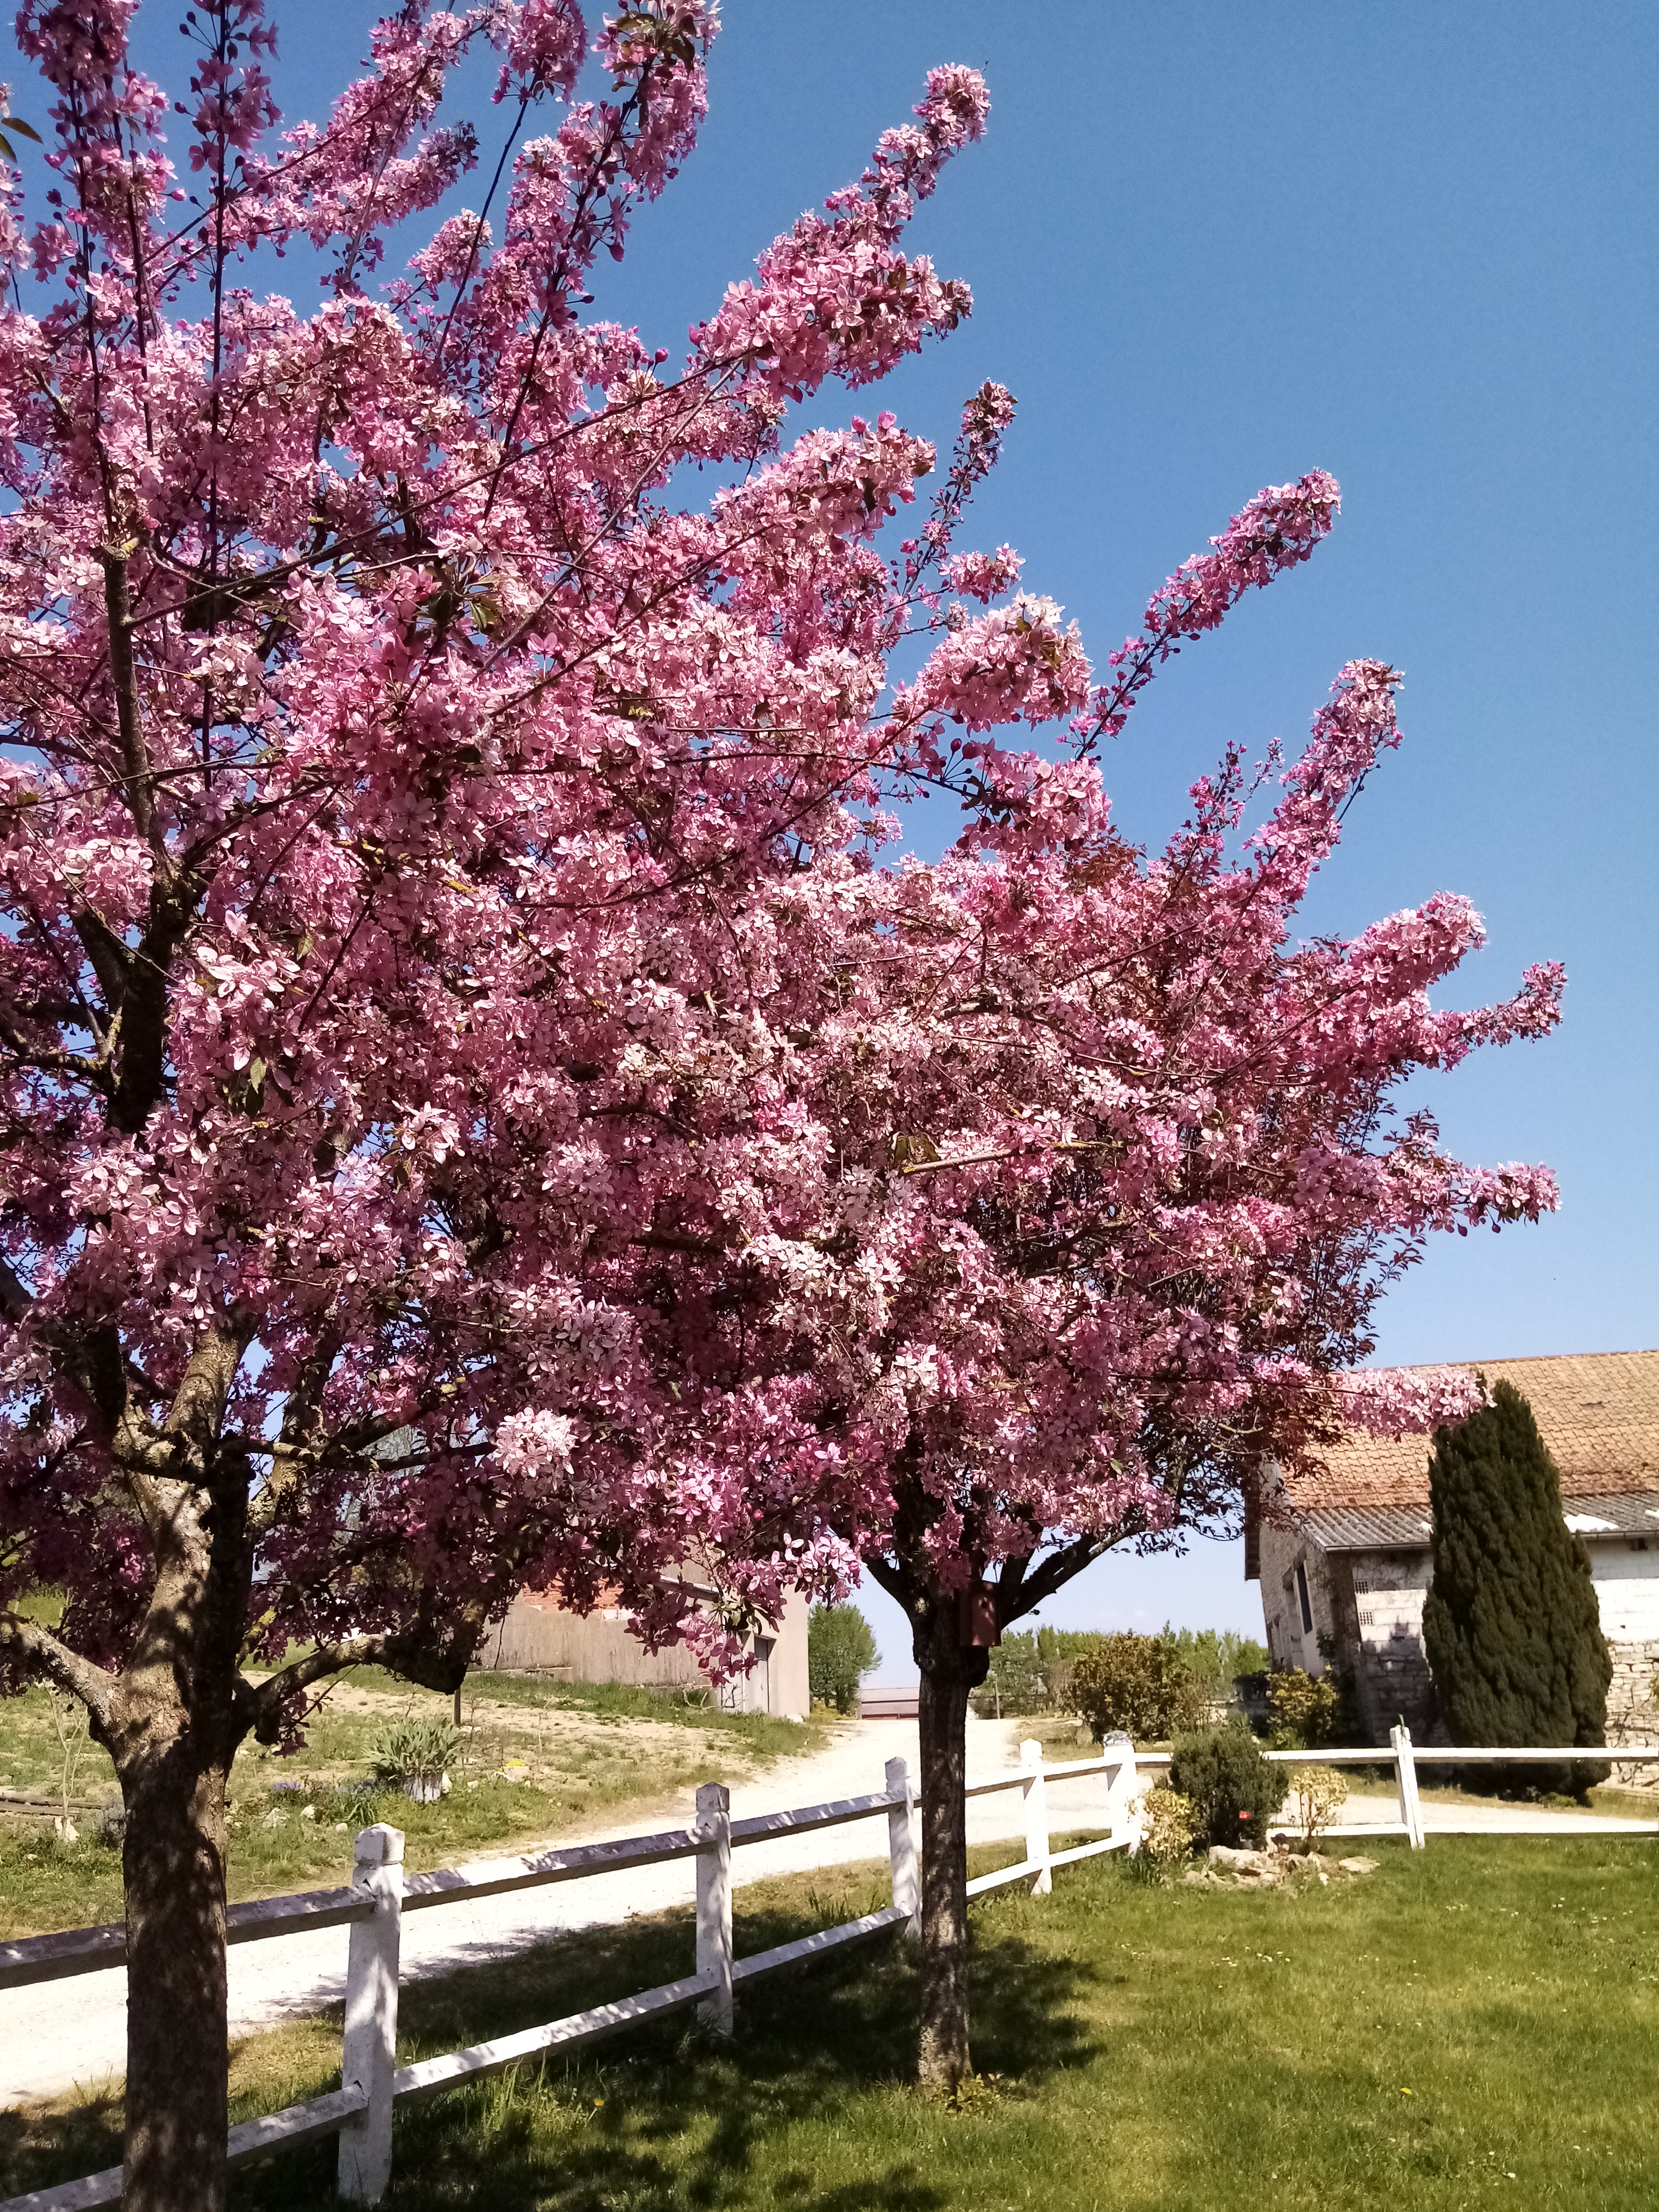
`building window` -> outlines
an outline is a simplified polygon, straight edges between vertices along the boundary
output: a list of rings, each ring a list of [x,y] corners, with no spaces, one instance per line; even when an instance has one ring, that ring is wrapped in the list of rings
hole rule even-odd
[[[1298,1560],[1295,1569],[1297,1592],[1300,1610],[1302,1632],[1304,1635],[1311,1634],[1313,1628],[1313,1621],[1309,1588],[1304,1563]]]

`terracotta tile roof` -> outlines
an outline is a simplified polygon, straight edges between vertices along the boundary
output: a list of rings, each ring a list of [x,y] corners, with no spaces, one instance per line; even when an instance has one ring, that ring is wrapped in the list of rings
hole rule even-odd
[[[1450,1363],[1510,1382],[1527,1398],[1559,1470],[1563,1498],[1659,1494],[1659,1349],[1633,1352]],[[1414,1435],[1395,1441],[1352,1432],[1340,1445],[1325,1449],[1316,1468],[1285,1477],[1286,1499],[1297,1516],[1353,1509],[1419,1508],[1427,1512],[1431,1440]]]

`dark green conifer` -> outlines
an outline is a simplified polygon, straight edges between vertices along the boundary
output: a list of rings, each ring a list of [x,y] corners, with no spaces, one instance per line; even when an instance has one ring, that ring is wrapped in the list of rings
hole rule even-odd
[[[1606,1699],[1612,1673],[1586,1547],[1565,1526],[1556,1467],[1545,1447],[1526,1398],[1501,1379],[1489,1390],[1489,1401],[1460,1427],[1439,1429],[1431,1469],[1434,1579],[1425,1606],[1424,1637],[1443,1719],[1452,1743],[1470,1745],[1600,1745],[1605,1741]],[[1517,1793],[1583,1792],[1609,1770],[1576,1763],[1560,1767],[1471,1768],[1465,1779],[1472,1786]]]

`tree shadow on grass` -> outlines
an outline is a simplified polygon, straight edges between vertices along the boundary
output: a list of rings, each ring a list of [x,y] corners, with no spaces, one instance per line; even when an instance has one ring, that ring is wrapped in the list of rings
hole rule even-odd
[[[533,2062],[398,2112],[387,2212],[479,2207],[492,2212],[725,2212],[783,2200],[816,2212],[940,2212],[945,2198],[908,2158],[883,2156],[880,2137],[893,2130],[860,2115],[860,2101],[903,2094],[914,2074],[917,1995],[915,1961],[894,1936],[738,1989],[736,2036],[724,2045],[680,2018],[629,2033],[572,2061]],[[580,1933],[403,1990],[400,2010],[400,2062],[471,2046],[680,1977],[692,1967],[691,1916],[684,1911]],[[975,2059],[982,2070],[1029,2087],[1091,2055],[1072,2003],[1093,1969],[1027,1942],[994,1910],[976,1915],[973,1966]],[[0,2192],[40,2187],[119,2161],[119,2100],[111,2095],[75,2109],[0,2115]],[[739,1895],[735,1939],[740,1958],[870,1910],[887,1899],[856,1879],[801,1895],[799,1884],[762,1884]],[[319,2212],[335,2204],[332,2138],[232,2175],[233,2212]],[[868,2174],[830,2186],[772,2151],[791,2129],[844,2116],[868,2143]],[[337,2087],[339,2075],[323,2062],[319,2036],[308,2074],[289,2058],[265,2098],[239,2102],[234,2118]],[[257,2078],[260,2044],[242,2051]]]
[[[0,2111],[0,2199],[20,2195],[120,2163],[122,2150],[122,2100],[118,2083],[60,2101],[52,2109],[33,2105]]]

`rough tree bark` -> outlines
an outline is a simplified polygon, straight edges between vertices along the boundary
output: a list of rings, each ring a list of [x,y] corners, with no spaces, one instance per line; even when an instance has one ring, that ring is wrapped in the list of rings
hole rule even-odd
[[[985,1678],[989,1661],[986,1650],[962,1647],[955,1598],[933,1594],[912,1608],[913,1650],[920,1674],[919,1718],[922,1836],[921,1995],[918,2073],[922,2084],[951,2094],[970,2074],[965,1802],[965,1723],[969,1691]]]
[[[226,2178],[224,2154],[228,2081],[224,1765],[208,1754],[185,1720],[169,1749],[122,1777],[127,1818],[124,1845],[128,1990],[126,2111],[123,2203],[128,2212],[223,2212]]]

